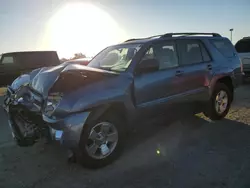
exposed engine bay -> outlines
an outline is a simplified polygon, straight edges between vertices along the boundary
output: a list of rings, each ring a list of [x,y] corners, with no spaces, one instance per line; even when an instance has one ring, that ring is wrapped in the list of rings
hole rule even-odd
[[[10,87],[9,87],[7,92],[9,97],[5,99],[5,103],[6,105],[5,109],[8,113],[9,119],[12,123],[10,123],[13,134],[13,136],[17,142],[21,146],[25,146],[32,145],[38,140],[43,137],[49,137],[49,128],[43,121],[41,117],[41,111],[40,113],[41,108],[39,107],[42,103],[41,96],[40,98],[31,91],[28,86],[21,86],[16,92],[12,91]]]

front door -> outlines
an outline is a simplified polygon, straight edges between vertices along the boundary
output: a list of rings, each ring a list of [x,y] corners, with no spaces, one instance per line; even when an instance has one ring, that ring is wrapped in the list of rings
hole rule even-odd
[[[142,59],[143,60],[153,58],[157,59],[159,62],[159,67],[158,71],[151,72],[147,73],[143,73],[135,76],[134,84],[135,100],[137,110],[140,115],[146,115],[158,113],[164,108],[169,105],[174,95],[178,94],[182,87],[179,82],[180,76],[179,71],[180,73],[176,49],[175,41],[167,41],[163,41],[155,43],[147,50]]]

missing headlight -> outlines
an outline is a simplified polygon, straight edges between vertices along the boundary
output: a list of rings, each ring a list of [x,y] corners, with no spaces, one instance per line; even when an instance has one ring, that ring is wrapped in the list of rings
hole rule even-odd
[[[51,116],[52,114],[58,106],[59,105],[61,100],[63,96],[63,94],[58,92],[54,92],[56,93],[50,93],[47,99],[46,106],[45,105],[45,110],[44,110],[46,114],[46,115]]]

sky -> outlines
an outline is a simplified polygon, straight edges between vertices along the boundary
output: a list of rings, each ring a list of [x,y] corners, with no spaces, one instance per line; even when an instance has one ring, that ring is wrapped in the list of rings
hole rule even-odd
[[[107,46],[118,43],[130,38],[143,37],[171,32],[217,32],[226,37],[230,38],[230,28],[234,28],[233,35],[233,43],[245,36],[250,36],[250,0],[153,0],[69,0],[0,0],[0,53],[15,51],[38,50],[57,50],[60,57],[72,57],[74,53],[82,52],[88,56],[93,56]]]

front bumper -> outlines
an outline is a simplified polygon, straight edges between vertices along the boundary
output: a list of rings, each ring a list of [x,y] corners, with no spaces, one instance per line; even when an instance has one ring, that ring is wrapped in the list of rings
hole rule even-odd
[[[61,145],[69,149],[73,149],[78,148],[83,128],[86,123],[87,119],[89,116],[90,112],[86,111],[87,112],[81,112],[69,115],[61,119],[53,119],[48,117],[44,115],[38,110],[36,105],[30,102],[26,102],[23,100],[15,100],[13,96],[15,96],[15,91],[8,87],[8,91],[4,101],[4,108],[8,116],[9,122],[10,127],[14,138],[20,141],[24,141],[25,139],[21,132],[21,126],[14,121],[13,120],[15,116],[18,109],[23,108],[28,112],[26,116],[31,122],[41,127],[47,127],[49,131],[50,136],[53,140],[60,141]],[[33,141],[36,142],[36,140]],[[30,139],[32,138],[27,138]]]
[[[61,145],[69,149],[77,149],[79,145],[80,140],[83,128],[85,126],[87,119],[89,116],[90,112],[83,112],[79,113],[70,115],[63,119],[57,120],[52,119],[44,115],[43,114],[43,119],[50,128],[50,132],[53,139],[59,141],[60,141]]]

